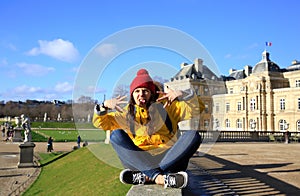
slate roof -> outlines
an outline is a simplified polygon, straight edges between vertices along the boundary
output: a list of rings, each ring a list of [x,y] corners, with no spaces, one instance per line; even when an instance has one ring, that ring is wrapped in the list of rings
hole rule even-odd
[[[275,63],[271,61],[269,57],[269,53],[266,51],[265,50],[262,54],[262,60],[255,65],[253,69],[252,73],[258,73],[266,71],[271,72],[280,72],[281,70],[279,66]]]
[[[229,75],[229,77],[233,78],[237,80],[246,78],[246,76],[244,72],[244,70],[237,70],[239,71],[235,71]]]
[[[286,68],[286,70],[290,71],[299,70],[300,70],[300,62],[298,61],[296,61],[296,62]]]
[[[218,79],[218,78],[207,66],[203,65],[203,73],[199,72],[195,69],[195,65],[193,64],[186,64],[188,65],[184,65],[180,70],[171,80],[179,80],[187,78],[194,79],[209,79],[211,80]]]

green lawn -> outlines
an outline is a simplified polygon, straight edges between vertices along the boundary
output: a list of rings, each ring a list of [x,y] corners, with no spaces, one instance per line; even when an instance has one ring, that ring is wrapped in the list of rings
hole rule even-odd
[[[119,182],[119,173],[121,169],[112,166],[100,160],[86,147],[74,151],[64,156],[57,154],[53,156],[50,154],[40,156],[46,159],[40,175],[34,183],[23,195],[26,196],[37,195],[41,196],[46,195],[121,195],[126,195],[131,186],[129,185],[125,185]],[[88,145],[93,149],[101,149],[102,153],[111,155],[113,151],[111,145],[101,144],[96,144],[94,145]],[[47,164],[47,160],[51,160],[51,164]],[[62,156],[54,161],[53,161],[57,156]],[[117,157],[112,158],[116,159]]]
[[[95,142],[104,141],[105,139],[105,131],[98,129],[78,130],[80,131],[73,129],[75,130],[69,129],[58,128],[56,129],[33,129],[33,133],[34,132],[47,138],[51,136],[54,140],[56,142],[66,142],[75,141],[77,140],[77,136],[80,135],[82,139],[82,141],[97,141]],[[33,135],[33,141],[36,141],[35,137]]]

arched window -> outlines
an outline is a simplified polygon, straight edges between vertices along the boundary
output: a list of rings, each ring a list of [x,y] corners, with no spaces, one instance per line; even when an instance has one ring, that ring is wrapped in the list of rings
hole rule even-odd
[[[250,119],[249,124],[249,126],[251,130],[255,130],[256,128],[256,121],[252,119]]]
[[[237,125],[236,125],[238,129],[241,129],[243,127],[242,124],[242,120],[241,119],[237,119],[237,123],[236,121]]]
[[[218,119],[216,119],[213,121],[213,125],[216,130],[218,130],[220,127],[220,123]]]
[[[287,124],[286,120],[281,119],[280,121],[279,119],[279,130],[282,131],[286,131],[288,128],[288,122]]]
[[[231,120],[227,119],[226,118],[225,123],[226,128],[230,128],[230,121]]]

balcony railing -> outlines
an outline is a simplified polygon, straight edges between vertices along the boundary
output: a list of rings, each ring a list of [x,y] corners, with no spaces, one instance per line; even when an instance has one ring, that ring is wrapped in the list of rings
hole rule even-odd
[[[268,142],[272,140],[272,138],[274,138],[276,142],[285,142],[286,136],[286,132],[261,131],[205,131],[202,130],[198,131],[201,136],[204,142]],[[290,142],[299,142],[300,140],[300,132],[288,132],[287,138],[288,137]],[[181,131],[183,133],[184,131],[185,130]]]

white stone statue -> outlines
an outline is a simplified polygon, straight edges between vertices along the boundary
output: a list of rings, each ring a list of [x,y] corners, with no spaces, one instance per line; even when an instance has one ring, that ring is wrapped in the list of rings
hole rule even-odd
[[[57,121],[61,121],[61,115],[62,114],[58,113]]]
[[[23,114],[21,115],[22,125],[22,126],[24,130],[25,139],[24,142],[31,142],[32,140],[31,132],[30,119]]]
[[[17,128],[19,128],[21,124],[21,122],[20,117],[15,117],[15,123]]]
[[[44,118],[44,122],[48,121],[47,120],[47,113],[45,111]]]
[[[87,117],[87,122],[91,122],[91,115],[89,113]]]

